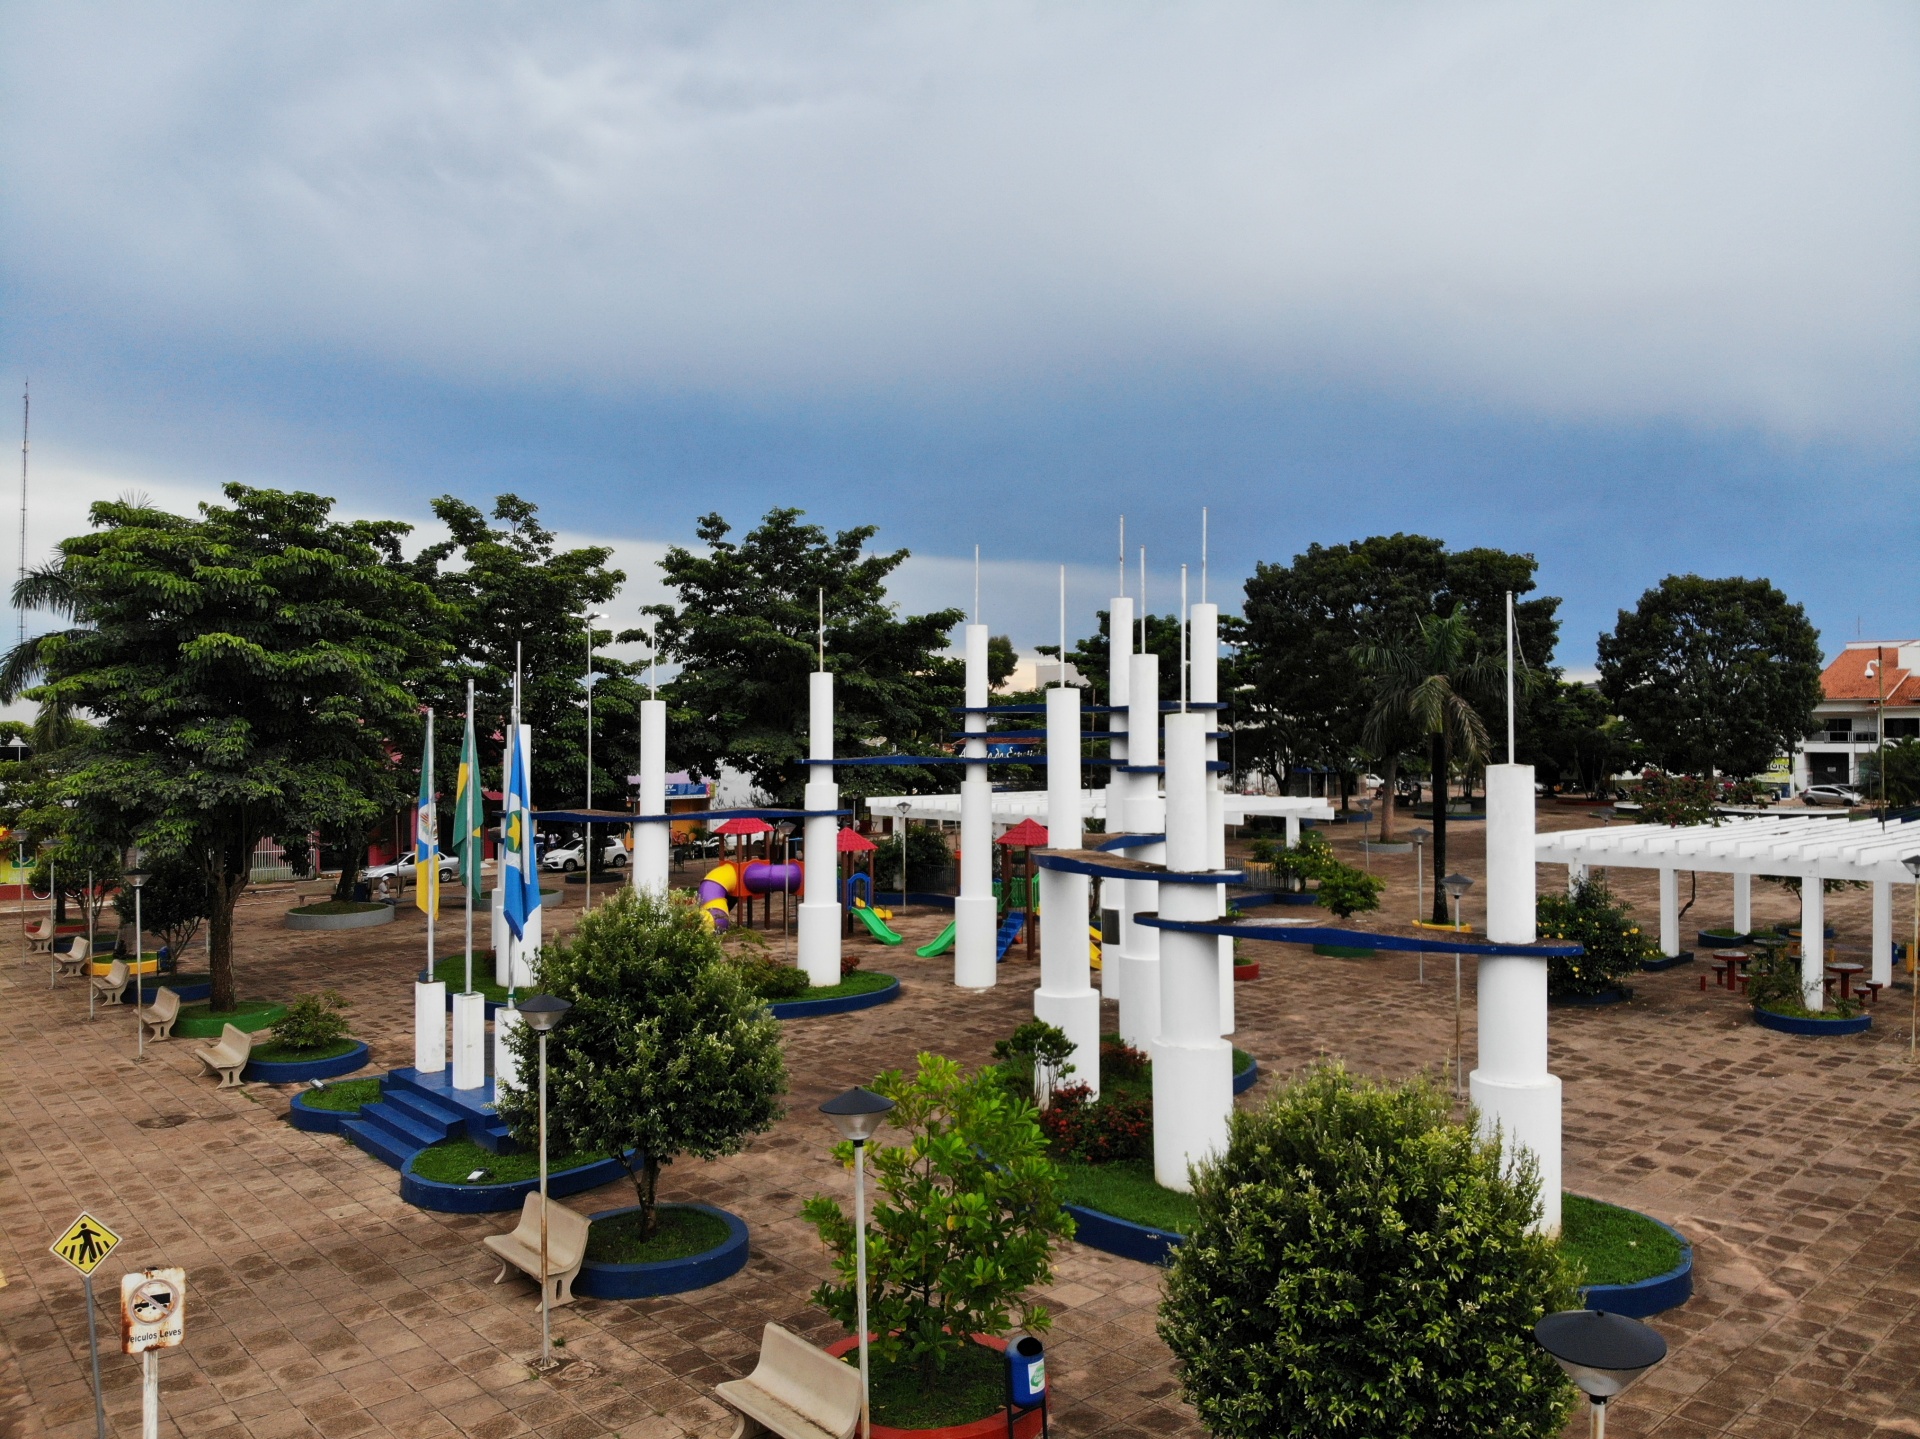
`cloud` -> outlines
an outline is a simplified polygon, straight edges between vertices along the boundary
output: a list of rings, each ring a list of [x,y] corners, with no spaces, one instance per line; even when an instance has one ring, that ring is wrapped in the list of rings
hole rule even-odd
[[[1037,5],[586,4],[555,8],[424,1],[407,7],[87,4],[11,8],[0,25],[8,283],[35,315],[246,352],[329,355],[467,385],[830,398],[896,393],[902,405],[937,408],[983,392],[1025,398],[1168,369],[1402,390],[1433,401],[1578,418],[1663,418],[1880,441],[1912,434],[1920,230],[1920,12],[1899,4]]]

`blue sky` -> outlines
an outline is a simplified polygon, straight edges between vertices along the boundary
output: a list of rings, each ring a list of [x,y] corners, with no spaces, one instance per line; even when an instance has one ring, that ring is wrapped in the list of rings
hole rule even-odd
[[[1594,634],[1666,572],[1766,574],[1807,606],[1827,641],[1920,633],[1913,573],[1920,345],[1920,13],[1902,5],[1290,5],[654,6],[125,6],[79,3],[1,15],[0,373],[34,376],[34,552],[80,523],[86,501],[135,488],[186,505],[226,479],[322,489],[351,511],[421,519],[433,494],[527,493],[569,537],[611,541],[648,599],[647,562],[712,508],[741,524],[782,503],[833,526],[870,521],[916,554],[897,591],[916,608],[968,602],[974,544],[990,559],[986,620],[1029,644],[1052,636],[1056,565],[1068,564],[1075,627],[1110,593],[1116,514],[1150,551],[1152,600],[1168,602],[1210,506],[1215,594],[1305,546],[1402,528],[1536,553],[1545,589],[1565,597],[1561,663],[1590,665]]]

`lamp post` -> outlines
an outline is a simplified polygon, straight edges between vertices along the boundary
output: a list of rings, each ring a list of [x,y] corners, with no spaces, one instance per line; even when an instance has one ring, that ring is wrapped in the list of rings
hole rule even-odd
[[[861,1390],[861,1439],[871,1439],[867,1313],[866,1242],[864,1207],[864,1144],[878,1130],[886,1115],[895,1107],[893,1101],[861,1087],[853,1087],[820,1106],[820,1111],[828,1116],[839,1132],[854,1147],[854,1226],[856,1234],[856,1283],[857,1337]]]
[[[1548,1314],[1534,1328],[1535,1340],[1548,1352],[1589,1399],[1592,1439],[1605,1439],[1605,1405],[1667,1356],[1667,1342],[1649,1325],[1624,1316],[1585,1309]]]
[[[149,873],[144,869],[141,852],[137,849],[132,852],[133,865],[124,871],[125,878],[133,885],[135,894],[135,938],[133,972],[136,991],[136,1021],[137,1059],[144,1059],[144,1026],[140,1012],[144,1004],[141,974],[143,956],[141,893]]]
[[[517,1006],[521,1019],[538,1034],[538,1112],[540,1223],[540,1263],[542,1342],[538,1367],[543,1371],[552,1368],[550,1315],[552,1288],[548,1267],[548,1212],[547,1071],[547,1036],[558,1026],[572,1006],[566,999],[542,994],[529,997]]]
[[[1915,878],[1914,923],[1914,938],[1910,944],[1907,962],[1910,989],[1913,996],[1910,1015],[1910,1064],[1915,1058],[1916,1034],[1920,1034],[1920,853],[1906,857],[1903,862]]]
[[[1456,1076],[1455,1091],[1458,1098],[1464,1091],[1462,1039],[1462,986],[1460,953],[1456,950],[1454,954],[1454,1051]],[[1442,884],[1452,903],[1455,932],[1460,930],[1460,902],[1474,881],[1458,872],[1443,879]]]
[[[907,904],[907,819],[910,809],[910,803],[904,800],[898,803],[897,808],[900,818],[899,838],[900,846],[900,864],[901,906],[904,911]]]

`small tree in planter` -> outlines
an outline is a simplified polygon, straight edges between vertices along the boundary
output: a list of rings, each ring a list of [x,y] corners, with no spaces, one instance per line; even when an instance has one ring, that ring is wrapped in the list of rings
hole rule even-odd
[[[1529,1231],[1538,1211],[1538,1182],[1530,1163],[1514,1164],[1452,1116],[1449,1096],[1425,1079],[1394,1087],[1358,1081],[1332,1066],[1316,1069],[1275,1095],[1262,1110],[1234,1114],[1226,1153],[1194,1171],[1198,1222],[1173,1257],[1158,1328],[1179,1362],[1181,1386],[1209,1433],[1221,1439],[1321,1438],[1326,1435],[1542,1439],[1558,1434],[1569,1413],[1570,1387],[1530,1331],[1542,1314],[1576,1305],[1573,1280],[1552,1239]]]
[[[582,919],[571,937],[545,946],[535,966],[534,987],[569,1000],[573,1008],[549,1041],[548,1114],[550,1148],[609,1153],[626,1162],[640,1209],[640,1239],[653,1237],[659,1169],[684,1153],[706,1160],[739,1151],[748,1137],[773,1127],[787,1082],[777,1022],[744,983],[697,909],[682,895],[665,900],[625,888]],[[523,1143],[537,1136],[537,1098],[530,1087],[500,1090],[496,1110]],[[524,1026],[517,1026],[511,1040],[523,1076],[537,1072],[537,1038]]]
[[[893,1070],[878,1076],[871,1088],[896,1102],[888,1122],[911,1136],[905,1145],[867,1144],[878,1195],[870,1215],[867,1254],[870,1323],[881,1363],[909,1362],[918,1369],[923,1392],[930,1394],[975,1333],[1006,1335],[1015,1324],[1038,1333],[1051,1326],[1047,1311],[1028,1297],[1031,1289],[1051,1281],[1053,1247],[1075,1231],[1060,1203],[1060,1173],[1049,1160],[1035,1110],[990,1069],[967,1077],[953,1060],[923,1052],[912,1078]],[[855,1234],[852,1222],[834,1199],[816,1195],[802,1209],[833,1255],[840,1282],[820,1285],[812,1298],[851,1331],[856,1324]],[[835,1157],[851,1165],[852,1146],[835,1147]]]
[[[1657,947],[1646,940],[1632,920],[1630,907],[1615,897],[1603,877],[1590,874],[1577,881],[1569,894],[1549,893],[1537,898],[1537,929],[1541,940],[1578,942],[1585,950],[1580,956],[1552,956],[1548,962],[1549,993],[1554,999],[1596,995],[1618,988],[1624,979],[1638,971],[1642,961],[1657,954]]]
[[[181,967],[181,956],[197,934],[210,909],[211,887],[203,866],[183,863],[176,858],[156,858],[139,893],[139,919],[147,931],[161,937],[176,971]],[[126,925],[134,924],[136,914],[135,892],[131,885],[122,885],[114,899],[115,910]]]
[[[1358,912],[1377,910],[1384,882],[1377,877],[1336,860],[1328,860],[1321,870],[1318,892],[1320,904],[1342,920]]]

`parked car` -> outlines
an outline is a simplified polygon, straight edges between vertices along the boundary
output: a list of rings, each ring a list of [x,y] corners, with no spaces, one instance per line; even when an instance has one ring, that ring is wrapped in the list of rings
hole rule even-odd
[[[584,863],[586,852],[583,842],[576,841],[563,846],[555,846],[546,850],[542,862],[543,867],[568,872],[578,871]],[[629,861],[628,853],[619,839],[609,839],[604,841],[600,856],[601,868],[617,868],[625,866]]]
[[[1864,796],[1850,787],[1835,784],[1811,785],[1801,793],[1802,802],[1809,806],[1831,806],[1852,807],[1862,805],[1865,801]]]
[[[367,882],[376,884],[383,879],[391,879],[401,884],[415,880],[416,861],[411,855],[398,862],[370,867],[363,874]],[[439,874],[442,884],[458,880],[460,873],[460,863],[457,856],[441,855],[439,863]]]

